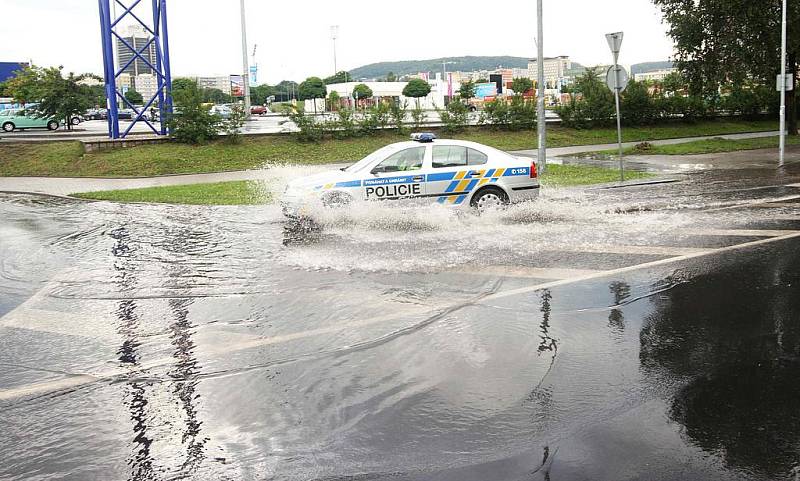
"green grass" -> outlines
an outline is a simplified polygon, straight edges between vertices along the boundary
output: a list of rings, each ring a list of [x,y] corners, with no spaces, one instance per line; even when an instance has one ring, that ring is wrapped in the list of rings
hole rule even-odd
[[[225,182],[154,187],[134,189],[102,191],[72,194],[71,195],[79,198],[123,202],[141,202],[204,205],[248,205],[269,203],[272,197],[271,193],[265,190],[260,182],[254,181],[230,181]]]
[[[728,152],[778,147],[778,136],[747,139],[729,139],[717,138],[700,140],[678,144],[664,145],[652,145],[646,148],[640,147],[629,147],[624,150],[626,155],[686,155]],[[580,156],[591,157],[616,156],[616,149],[582,154]],[[800,137],[790,136],[786,139],[786,145],[800,145]]]
[[[614,182],[619,181],[619,171],[615,169],[609,169],[601,167],[580,165],[567,165],[547,164],[547,174],[542,176],[541,181],[544,186],[555,186],[559,187],[595,184]],[[625,175],[626,181],[653,178],[655,174],[646,172],[626,170]]]
[[[157,187],[123,190],[102,191],[70,194],[78,198],[123,202],[143,202],[202,205],[245,205],[270,203],[273,199],[272,193],[267,191],[259,181],[231,181],[226,182]],[[618,180],[618,171],[592,166],[560,165],[549,165],[547,175],[542,177],[542,184],[549,186],[571,186],[613,182]],[[626,180],[640,179],[652,177],[650,173],[630,171],[626,173]]]
[[[27,175],[43,176],[99,177],[153,176],[158,175],[215,172],[250,169],[276,163],[313,164],[354,161],[387,144],[408,139],[393,133],[384,133],[376,136],[343,140],[328,140],[318,143],[303,144],[288,136],[270,136],[248,137],[240,144],[234,145],[218,142],[195,146],[173,143],[156,144],[84,154],[79,142],[18,143],[0,142],[0,175],[7,176]],[[778,127],[774,121],[716,120],[691,124],[673,123],[663,125],[623,129],[624,141],[637,141],[694,136],[774,130]],[[536,131],[508,132],[474,128],[462,133],[446,137],[476,141],[505,150],[536,149]],[[548,147],[555,147],[616,142],[616,131],[612,128],[579,130],[548,126]]]

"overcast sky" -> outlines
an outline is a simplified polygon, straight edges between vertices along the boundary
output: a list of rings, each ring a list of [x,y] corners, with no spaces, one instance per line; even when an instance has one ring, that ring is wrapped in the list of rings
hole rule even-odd
[[[535,55],[536,0],[475,1],[441,0],[410,0],[389,2],[370,0],[298,0],[292,1],[246,0],[249,51],[258,44],[256,60],[259,66],[259,82],[275,83],[283,79],[301,80],[310,75],[326,76],[334,73],[330,25],[340,25],[337,52],[339,70],[350,69],[373,62],[469,55],[507,55],[529,57]],[[668,59],[672,53],[672,43],[666,35],[659,11],[649,0],[544,0],[545,38],[545,56],[568,55],[574,60],[586,65],[609,63],[611,58],[604,36],[608,32],[621,31],[625,33],[620,60],[624,64]],[[33,61],[40,66],[62,65],[69,71],[102,73],[98,6],[95,0],[0,0],[0,9],[3,19],[0,23],[0,61]],[[241,45],[238,0],[168,0],[170,42],[173,76],[227,74],[241,71]],[[149,15],[150,0],[144,0],[140,18]]]

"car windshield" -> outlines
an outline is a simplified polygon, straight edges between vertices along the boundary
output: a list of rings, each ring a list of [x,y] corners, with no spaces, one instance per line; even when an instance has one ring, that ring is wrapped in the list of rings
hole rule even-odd
[[[354,164],[342,169],[344,172],[354,173],[360,171],[366,167],[373,164],[376,161],[384,159],[396,151],[402,148],[402,146],[398,144],[390,144],[375,151]]]

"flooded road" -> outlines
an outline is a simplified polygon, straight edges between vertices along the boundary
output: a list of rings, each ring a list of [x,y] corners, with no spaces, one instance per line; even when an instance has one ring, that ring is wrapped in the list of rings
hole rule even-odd
[[[301,236],[286,230],[277,207],[204,207],[92,203],[0,193],[0,479],[230,479],[325,480],[344,479],[447,480],[794,479],[800,472],[800,217],[800,172],[795,168],[781,174],[765,171],[702,173],[680,183],[629,189],[544,191],[541,201],[478,217],[436,208],[405,210],[374,206],[324,214],[320,231]]]

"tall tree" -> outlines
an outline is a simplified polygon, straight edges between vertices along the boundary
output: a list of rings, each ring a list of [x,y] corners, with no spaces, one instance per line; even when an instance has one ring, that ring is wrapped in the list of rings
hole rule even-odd
[[[321,98],[325,98],[327,94],[327,88],[322,79],[318,77],[309,77],[298,86],[298,95],[300,100],[314,100],[315,115],[316,113],[316,99]]]
[[[362,83],[355,86],[353,90],[353,97],[360,99],[370,98],[373,97],[373,92],[371,88],[365,84]]]
[[[533,88],[533,82],[531,79],[523,77],[519,77],[512,80],[511,88],[516,95],[521,95]]]
[[[427,96],[431,91],[431,87],[429,83],[419,78],[416,78],[409,81],[402,91],[402,96],[415,98],[418,110],[419,108],[419,98]]]
[[[716,95],[720,86],[729,83],[735,86],[741,86],[747,83],[759,83],[770,86],[774,85],[776,74],[780,73],[780,46],[781,0],[653,0],[654,4],[661,8],[665,21],[669,26],[668,32],[675,42],[676,64],[685,77],[692,94]],[[798,54],[800,50],[800,3],[788,1],[787,22],[787,47],[788,61],[787,70],[796,80],[798,72]],[[795,90],[787,91],[788,129],[791,134],[797,135],[797,114]]]
[[[27,109],[33,111],[40,117],[52,118],[63,120],[68,129],[72,128],[71,118],[83,113],[93,105],[93,99],[92,90],[79,82],[89,75],[76,75],[70,72],[65,78],[62,74],[63,67],[52,67],[46,68],[33,66],[24,68],[13,78],[7,81],[7,90],[16,101],[23,103],[35,103]]]
[[[323,81],[326,85],[340,83],[342,83],[353,80],[351,75],[346,71],[339,71],[334,76],[326,77]]]
[[[397,81],[397,75],[393,72],[388,72],[386,76],[386,81],[389,82],[393,82]]]
[[[125,94],[125,99],[129,102],[134,105],[139,105],[143,102],[143,98],[142,94],[133,89],[129,89]]]
[[[475,84],[472,80],[467,80],[463,82],[462,81],[458,92],[461,99],[466,100],[472,99],[475,95]]]

